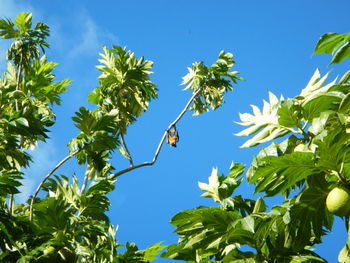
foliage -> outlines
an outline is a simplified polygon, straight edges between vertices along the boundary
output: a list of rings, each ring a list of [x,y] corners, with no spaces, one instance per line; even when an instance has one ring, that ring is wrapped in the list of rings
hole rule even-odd
[[[236,75],[240,73],[236,71],[229,72],[235,63],[232,54],[221,51],[218,59],[212,66],[208,67],[204,65],[204,62],[199,62],[193,63],[191,68],[188,68],[189,73],[183,77],[182,85],[187,85],[185,90],[189,89],[195,92],[200,90],[199,96],[194,100],[194,104],[190,109],[194,111],[194,115],[198,115],[208,111],[210,106],[214,110],[222,105],[224,98],[224,93],[233,89],[231,82],[237,83],[237,80],[244,80]]]
[[[147,110],[150,100],[157,98],[157,92],[156,85],[150,81],[149,75],[153,72],[149,71],[153,67],[153,62],[146,60],[142,57],[137,59],[133,53],[125,49],[114,45],[112,49],[104,48],[104,54],[99,55],[103,58],[98,61],[102,64],[96,67],[102,73],[99,78],[100,86],[95,89],[89,96],[89,101],[98,105],[100,109],[106,112],[115,111],[118,122],[119,129],[124,133],[126,133],[127,126],[134,122],[139,116]]]
[[[333,33],[327,33],[322,36],[321,37],[316,46],[314,53],[317,54],[323,53],[332,54],[332,57],[331,64],[334,64],[339,63],[346,59],[346,58],[350,56],[350,33],[343,34]]]
[[[350,119],[349,102],[350,90],[349,71],[338,81],[326,82],[328,74],[322,76],[317,69],[302,92],[293,98],[278,97],[269,91],[269,101],[264,101],[262,109],[252,105],[253,113],[240,113],[241,125],[247,127],[235,135],[242,136],[253,136],[243,144],[242,148],[251,147],[269,142],[253,159],[252,163],[246,172],[247,182],[254,185],[256,193],[263,193],[265,197],[260,197],[256,200],[247,199],[234,193],[242,182],[243,166],[239,164],[233,164],[228,175],[219,175],[218,170],[214,169],[207,183],[198,183],[201,190],[205,191],[201,196],[211,198],[219,205],[215,207],[201,207],[185,210],[174,216],[170,222],[176,227],[175,231],[179,236],[178,244],[171,245],[161,256],[188,262],[270,262],[327,262],[313,251],[313,246],[322,242],[322,237],[332,230],[334,216],[326,209],[326,199],[330,191],[336,187],[350,189],[349,123]],[[315,48],[315,53],[334,53],[331,64],[339,63],[348,56],[348,45],[349,33],[343,35],[331,33],[323,35]],[[350,262],[349,239],[338,256],[339,262]],[[284,201],[280,204],[268,207],[266,197],[284,195]]]
[[[134,243],[127,243],[122,254],[116,238],[116,229],[111,223],[106,213],[111,205],[107,195],[115,189],[117,177],[126,172],[154,163],[164,141],[164,135],[152,162],[134,165],[124,139],[129,127],[147,110],[150,102],[157,98],[157,89],[150,77],[153,63],[120,46],[104,47],[97,68],[101,73],[98,86],[89,95],[89,101],[96,105],[95,109],[79,108],[72,119],[79,132],[69,143],[69,155],[52,170],[42,181],[34,195],[28,198],[28,204],[15,204],[15,198],[25,174],[22,169],[29,167],[32,160],[27,150],[48,139],[49,129],[55,122],[54,105],[60,105],[62,93],[68,90],[69,80],[56,81],[53,71],[57,64],[49,61],[43,53],[49,45],[45,40],[49,35],[49,27],[43,23],[32,24],[32,14],[22,12],[13,22],[9,19],[0,19],[0,37],[13,40],[7,54],[8,66],[0,81],[0,262],[151,262],[166,246],[159,242],[141,251]],[[232,163],[228,175],[222,175],[214,168],[207,183],[200,182],[199,187],[203,192],[202,197],[210,198],[217,204],[213,207],[199,207],[182,211],[173,217],[171,221],[179,238],[178,243],[168,246],[162,257],[190,262],[291,262],[327,262],[313,251],[313,246],[322,242],[322,238],[332,230],[334,215],[326,209],[326,199],[330,191],[336,187],[350,189],[350,71],[346,72],[339,80],[327,81],[328,73],[323,76],[317,68],[304,89],[294,98],[278,97],[269,91],[269,101],[264,101],[262,109],[253,105],[253,112],[240,114],[240,125],[246,127],[237,136],[251,136],[241,147],[263,146],[246,171],[243,164]],[[230,71],[235,64],[232,54],[221,51],[215,63],[208,67],[202,62],[193,63],[182,83],[192,92],[192,97],[173,125],[180,120],[189,107],[197,115],[219,107],[223,104],[225,93],[233,89],[233,84],[242,79],[236,71]],[[331,64],[340,63],[349,56],[349,34],[328,33],[322,36],[316,46],[314,53],[328,53],[333,55]],[[77,163],[86,168],[83,182],[79,182],[78,177],[54,174],[57,169],[72,157],[76,157]],[[236,194],[245,177],[260,195],[255,201]],[[130,167],[123,169],[112,166],[111,160],[116,149],[130,161]],[[340,262],[350,262],[350,237],[338,257]],[[282,195],[284,199],[281,203],[270,207],[268,197]]]
[[[106,213],[111,205],[107,195],[114,190],[116,179],[120,174],[143,166],[133,165],[131,156],[128,152],[124,138],[130,125],[136,121],[148,108],[149,103],[157,97],[157,88],[150,78],[153,63],[142,57],[138,58],[132,52],[118,46],[104,47],[97,68],[101,73],[98,86],[89,95],[88,100],[96,105],[95,109],[80,107],[72,119],[79,132],[69,143],[69,155],[65,158],[44,178],[33,196],[28,197],[28,204],[15,204],[15,198],[22,180],[27,175],[21,170],[30,166],[32,160],[27,149],[36,147],[37,143],[48,139],[49,127],[55,123],[54,105],[60,105],[62,93],[66,91],[70,81],[66,80],[56,81],[53,71],[57,64],[49,61],[43,53],[49,45],[45,40],[49,35],[49,27],[43,23],[32,24],[32,13],[20,13],[13,23],[10,19],[0,19],[0,37],[13,40],[7,53],[8,67],[0,79],[0,243],[0,262],[103,262],[151,262],[167,246],[157,243],[141,251],[134,243],[127,243],[124,252],[120,252],[121,245],[116,240],[116,229],[111,223]],[[207,105],[215,109],[221,105],[224,99],[223,93],[232,89],[232,84],[239,80],[238,72],[228,72],[234,64],[231,53],[220,52],[218,61],[208,68],[202,62],[193,64],[198,65],[205,70],[184,78],[193,83],[188,88],[193,91],[193,98],[188,102],[198,114],[208,110]],[[79,182],[78,177],[54,174],[57,169],[74,156],[79,164],[86,167],[83,182]],[[132,167],[118,171],[111,164],[112,154],[116,149],[130,161]],[[187,105],[185,109],[178,117],[178,122],[187,109]],[[198,82],[192,80],[199,78]],[[40,189],[42,194],[38,197]]]

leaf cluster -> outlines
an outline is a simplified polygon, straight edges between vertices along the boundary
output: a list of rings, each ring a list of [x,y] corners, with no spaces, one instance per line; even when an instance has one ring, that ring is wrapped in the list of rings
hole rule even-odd
[[[268,211],[264,200],[260,198],[255,201],[236,196],[231,196],[234,191],[241,184],[242,164],[232,164],[229,175],[223,175],[219,176],[216,169],[214,169],[208,184],[200,183],[200,188],[206,192],[202,196],[211,198],[216,202],[220,203],[220,207],[201,207],[180,212],[172,218],[171,222],[176,228],[175,232],[180,236],[178,244],[169,246],[166,252],[161,256],[188,262],[294,262],[326,262],[307,248],[320,242],[319,237],[332,228],[333,218],[326,210],[322,203],[327,195],[318,188],[309,189],[300,195],[277,206]],[[219,197],[218,193],[224,190],[225,194]],[[321,213],[325,221],[320,220]]]
[[[9,187],[14,187],[9,190],[2,192],[4,196],[19,193],[17,187],[21,185],[20,180],[22,178],[20,170],[29,166],[31,158],[26,149],[35,147],[38,141],[45,141],[48,137],[48,127],[52,126],[55,122],[55,115],[51,108],[55,104],[60,104],[60,95],[67,90],[65,86],[69,85],[69,80],[55,82],[55,76],[52,72],[56,64],[52,62],[48,62],[45,56],[40,57],[39,47],[47,46],[44,41],[46,36],[48,36],[48,27],[42,23],[38,23],[32,30],[32,16],[28,13],[21,13],[13,23],[9,20],[4,19],[0,20],[0,37],[7,39],[12,39],[14,41],[9,50],[8,55],[9,60],[7,70],[2,75],[0,79],[0,160],[1,172],[6,179],[10,175],[15,175],[10,178],[16,178],[15,183],[9,183]],[[19,44],[22,40],[23,44]]]
[[[238,80],[242,80],[244,79],[238,76],[239,72],[235,71],[230,71],[234,64],[233,55],[224,51],[219,52],[218,60],[213,65],[209,67],[204,64],[204,62],[197,62],[193,63],[191,68],[188,68],[188,74],[183,77],[182,85],[186,85],[185,90],[189,89],[194,93],[200,89],[199,95],[194,99],[194,105],[190,108],[195,116],[209,111],[209,107],[214,110],[221,106],[224,101],[224,94],[228,91],[232,91],[233,89],[232,83],[237,83]]]
[[[153,99],[157,98],[157,92],[156,85],[150,81],[150,75],[153,62],[144,59],[144,57],[136,58],[135,54],[123,48],[114,45],[111,49],[104,47],[104,53],[100,54],[101,58],[99,61],[102,64],[96,67],[102,73],[99,77],[99,85],[89,96],[89,101],[97,105],[105,112],[115,111],[119,124],[120,130],[125,133],[128,126],[132,123],[147,110],[149,102]]]
[[[48,61],[45,55],[41,56],[40,51],[49,46],[45,41],[50,29],[43,23],[37,23],[32,29],[32,14],[22,12],[13,23],[8,19],[0,19],[0,37],[14,40],[7,54],[8,68],[0,80],[0,234],[0,261],[25,263],[30,262],[118,262],[128,262],[136,253],[138,262],[148,262],[154,260],[156,254],[165,247],[159,243],[144,250],[140,250],[128,244],[126,253],[117,253],[117,249],[123,246],[116,242],[116,229],[112,226],[106,213],[109,209],[110,202],[107,196],[114,188],[116,178],[111,173],[113,167],[108,161],[112,151],[119,146],[119,134],[137,117],[145,110],[150,99],[156,97],[154,86],[149,80],[147,70],[151,65],[149,61],[136,60],[132,53],[118,49],[123,59],[115,62],[128,74],[125,84],[138,89],[141,99],[130,106],[123,108],[113,104],[119,97],[106,87],[102,80],[100,96],[106,101],[112,100],[112,104],[98,101],[99,108],[93,111],[81,107],[72,120],[80,131],[79,135],[69,143],[71,153],[75,150],[79,164],[87,164],[87,179],[91,179],[87,189],[82,190],[77,178],[74,176],[71,181],[64,175],[56,175],[41,186],[45,193],[41,198],[35,198],[33,219],[31,219],[29,206],[25,204],[14,205],[14,196],[20,192],[18,188],[25,174],[20,170],[29,166],[31,159],[26,149],[35,147],[38,141],[45,141],[48,137],[48,128],[55,123],[55,115],[52,109],[53,104],[60,105],[60,95],[67,90],[68,80],[56,81],[53,72],[56,63]]]
[[[322,238],[332,230],[334,216],[326,209],[326,198],[331,189],[337,186],[350,188],[349,169],[350,165],[349,144],[349,112],[350,75],[348,71],[337,81],[326,82],[328,75],[323,76],[316,70],[305,88],[296,97],[286,99],[282,96],[278,97],[269,91],[269,101],[264,101],[262,109],[254,105],[251,106],[253,112],[240,114],[240,125],[247,127],[236,135],[241,136],[253,136],[243,144],[242,148],[251,147],[269,142],[273,142],[261,149],[246,172],[246,177],[249,183],[254,184],[255,193],[263,193],[265,197],[283,195],[285,201],[269,209],[264,198],[260,196],[256,201],[244,198],[240,195],[232,195],[241,183],[244,166],[237,164],[233,164],[228,175],[219,175],[218,170],[214,169],[207,183],[198,183],[203,192],[202,197],[210,197],[219,207],[201,207],[182,211],[172,218],[171,222],[176,228],[175,232],[179,235],[179,243],[170,246],[162,256],[189,262],[327,262],[311,250],[313,246],[322,242]],[[334,53],[332,64],[340,62],[347,57],[348,34],[329,33],[321,37],[314,53]],[[349,240],[338,256],[339,262],[350,262]],[[190,87],[202,80],[193,78],[193,83],[189,82]],[[285,140],[277,140],[281,136]]]
[[[332,59],[330,64],[336,64],[341,62],[350,56],[350,33],[341,34],[337,33],[327,33],[323,35],[322,35],[319,40],[315,48],[314,53],[315,54],[319,54],[323,53],[332,54]]]
[[[31,59],[38,59],[40,56],[40,48],[43,52],[45,47],[49,47],[49,44],[45,40],[49,35],[49,27],[44,23],[40,22],[36,24],[34,28],[32,28],[32,13],[20,13],[17,17],[13,23],[10,19],[0,19],[0,37],[7,39],[14,39],[7,53],[7,60],[13,60],[14,64],[18,67],[20,66],[26,69],[30,69]]]

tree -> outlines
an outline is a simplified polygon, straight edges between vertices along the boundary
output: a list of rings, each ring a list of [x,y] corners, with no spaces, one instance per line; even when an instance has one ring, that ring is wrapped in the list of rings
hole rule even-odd
[[[263,193],[265,198],[251,200],[238,195],[232,195],[242,182],[245,169],[244,165],[232,163],[228,175],[220,175],[217,169],[213,170],[208,183],[199,183],[199,188],[205,192],[201,196],[211,198],[219,205],[214,207],[201,207],[182,211],[173,217],[171,222],[176,228],[175,232],[179,235],[178,244],[171,245],[161,256],[191,262],[234,262],[238,263],[287,262],[327,262],[313,251],[312,246],[322,242],[322,237],[331,231],[335,214],[345,218],[346,232],[349,232],[350,153],[349,148],[350,106],[350,71],[346,72],[339,81],[334,80],[326,84],[328,73],[322,77],[317,69],[306,86],[295,98],[279,98],[270,92],[268,101],[264,101],[262,110],[252,104],[253,113],[240,114],[240,125],[248,127],[235,135],[240,136],[253,136],[243,144],[242,148],[252,147],[263,143],[272,142],[266,147],[262,148],[246,171],[247,182],[255,186],[255,193]],[[329,33],[322,36],[316,46],[314,53],[324,53],[333,54],[331,64],[339,63],[350,56],[349,47],[350,33],[345,34]],[[350,237],[338,256],[339,262],[350,262]],[[284,195],[284,202],[268,209],[265,199],[278,195]],[[344,201],[332,200],[335,191],[336,198],[345,197]]]
[[[118,177],[131,171],[155,163],[170,129],[174,127],[189,109],[196,115],[218,108],[223,102],[225,93],[232,90],[234,85],[240,78],[237,71],[230,71],[235,64],[232,53],[220,52],[218,59],[213,65],[207,66],[202,62],[194,63],[182,81],[193,94],[178,116],[167,128],[151,161],[135,165],[124,138],[129,128],[148,108],[149,103],[157,97],[157,89],[150,77],[153,63],[121,47],[104,48],[97,69],[101,72],[98,85],[89,96],[89,101],[97,106],[92,110],[81,106],[72,118],[80,133],[69,142],[69,154],[44,177],[33,196],[28,197],[27,204],[16,204],[15,198],[22,179],[27,175],[22,171],[32,163],[28,148],[35,148],[39,141],[45,141],[49,135],[48,128],[55,123],[55,115],[52,109],[52,105],[60,105],[60,95],[67,90],[70,80],[56,81],[53,71],[56,63],[48,61],[44,52],[49,46],[45,39],[49,36],[49,27],[43,23],[32,24],[32,13],[21,13],[13,22],[9,19],[0,19],[0,37],[13,40],[7,54],[8,66],[0,81],[0,241],[0,262],[151,262],[165,246],[160,243],[155,244],[144,250],[139,250],[135,244],[131,243],[126,244],[124,253],[118,253],[117,249],[123,246],[116,242],[116,229],[110,222],[106,214],[110,205],[107,194],[114,190],[114,186]],[[75,177],[54,174],[65,162],[73,157],[86,168],[83,183]],[[111,164],[112,153],[117,150],[129,161],[130,167],[117,171]],[[39,191],[43,192],[39,198]]]

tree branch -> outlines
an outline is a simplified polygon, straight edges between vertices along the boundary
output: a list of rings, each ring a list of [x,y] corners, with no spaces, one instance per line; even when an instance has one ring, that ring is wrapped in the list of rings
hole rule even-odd
[[[176,119],[171,123],[170,124],[165,131],[159,143],[153,158],[151,162],[145,162],[137,165],[133,165],[114,174],[115,177],[118,177],[126,173],[138,168],[146,166],[151,166],[156,162],[161,149],[167,134],[168,130],[177,123],[179,122],[186,112],[196,97],[197,97],[201,90],[201,88],[199,88],[192,96],[187,103]]]
[[[20,78],[22,73],[22,65],[23,55],[21,52],[20,56],[20,60],[18,68],[17,78],[16,81],[17,81],[16,86],[16,91],[20,90],[19,89],[20,82]],[[15,99],[15,103],[16,111],[20,110],[19,109],[18,103],[18,99]]]
[[[88,180],[88,176],[87,173],[84,177],[84,179],[81,189],[81,193],[84,193],[87,185]]]
[[[16,91],[18,91],[19,90],[20,80],[22,69],[22,65],[23,55],[21,52],[20,57],[20,61],[19,63],[17,76],[16,83]],[[12,193],[10,196],[9,205],[9,209],[11,215],[13,212],[14,199],[14,195]],[[15,102],[15,107],[17,113],[19,111],[18,100],[16,97]]]
[[[30,205],[30,221],[32,221],[33,213],[33,207],[36,197],[38,194],[42,186],[51,175],[67,161],[79,152],[81,150],[77,150],[67,156],[56,165],[53,170],[52,170],[46,175],[37,188],[33,196],[32,197]]]
[[[124,149],[127,155],[127,159],[128,159],[130,163],[130,167],[134,166],[133,160],[131,155],[125,142],[124,135],[121,133],[120,132],[120,137],[123,149]]]
[[[129,160],[130,166],[131,167],[135,166],[134,165],[132,157],[128,148],[125,141],[124,136],[120,131],[118,134],[118,135],[120,138],[122,145],[123,148],[126,154],[126,158]],[[88,175],[85,175],[84,178],[83,183],[81,189],[81,193],[84,193],[86,189],[89,179],[88,180]]]

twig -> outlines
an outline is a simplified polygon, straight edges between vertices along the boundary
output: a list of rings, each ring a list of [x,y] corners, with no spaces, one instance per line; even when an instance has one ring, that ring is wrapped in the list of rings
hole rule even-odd
[[[84,179],[81,190],[81,193],[84,193],[87,185],[88,180],[88,176],[87,173],[84,177]]]
[[[36,197],[38,194],[42,186],[51,175],[60,167],[67,161],[79,152],[81,150],[77,150],[67,156],[55,166],[53,170],[52,170],[46,175],[37,188],[31,200],[30,207],[30,221],[32,221],[33,213],[33,207]]]
[[[125,153],[126,151],[127,159],[128,159],[130,163],[130,167],[134,166],[133,160],[131,155],[125,142],[124,136],[121,132],[120,135],[120,137],[122,145],[123,149],[124,147]]]
[[[19,63],[17,77],[16,82],[16,91],[18,91],[19,90],[20,80],[22,68],[22,63],[23,55],[21,52],[20,57],[20,61]],[[14,199],[14,195],[12,194],[10,195],[9,206],[9,211],[12,215],[13,211]],[[15,107],[17,113],[19,111],[18,100],[16,97],[15,102]]]
[[[134,165],[132,157],[129,151],[124,138],[123,134],[121,132],[117,134],[120,137],[123,149],[125,150],[127,156],[125,157],[129,160],[130,166],[131,167],[135,166]],[[86,189],[87,185],[89,179],[87,173],[84,177],[83,183],[81,189],[81,193],[84,193]]]
[[[113,173],[114,177],[118,177],[125,173],[129,172],[135,169],[146,166],[150,166],[154,164],[155,163],[157,159],[165,139],[167,134],[168,130],[178,122],[179,122],[190,106],[191,104],[201,91],[201,88],[194,93],[187,103],[184,108],[175,120],[168,126],[163,135],[159,143],[153,158],[151,162],[145,162],[137,165],[133,165],[114,174]]]
[[[20,80],[21,75],[22,71],[22,65],[23,55],[21,52],[20,57],[20,61],[18,67],[17,79],[15,80],[17,81],[16,86],[16,91],[18,91],[19,90]],[[18,104],[18,99],[15,99],[15,103],[16,111],[20,110],[19,109]]]
[[[9,205],[9,212],[12,216],[13,212],[14,198],[14,194],[10,194]]]

